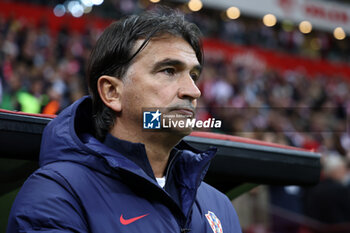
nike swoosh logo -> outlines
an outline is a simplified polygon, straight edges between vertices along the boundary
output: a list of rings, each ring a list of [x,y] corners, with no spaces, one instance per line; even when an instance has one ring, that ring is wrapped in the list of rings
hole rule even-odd
[[[120,216],[120,220],[121,224],[126,225],[130,224],[150,214],[146,214],[144,215],[128,219],[124,219],[123,215]]]

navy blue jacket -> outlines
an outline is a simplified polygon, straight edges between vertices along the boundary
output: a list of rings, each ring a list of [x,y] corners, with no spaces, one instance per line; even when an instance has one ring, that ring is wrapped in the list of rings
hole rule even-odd
[[[199,152],[182,142],[178,144],[172,153],[172,158],[167,168],[167,181],[164,189],[159,186],[155,179],[149,164],[143,144],[127,142],[113,138],[109,135],[104,144],[92,136],[91,127],[91,99],[85,97],[67,108],[45,128],[42,141],[40,157],[40,168],[31,175],[22,187],[14,203],[10,214],[7,233],[22,232],[45,232],[49,233],[72,232],[110,233],[117,232],[151,232],[178,233],[182,232],[211,233],[215,232],[236,233],[241,232],[238,218],[232,205],[226,196],[202,181],[216,150],[212,149],[205,152]],[[110,140],[114,141],[116,146],[111,146]]]

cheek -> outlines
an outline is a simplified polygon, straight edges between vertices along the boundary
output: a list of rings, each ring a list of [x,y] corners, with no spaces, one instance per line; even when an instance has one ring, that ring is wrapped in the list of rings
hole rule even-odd
[[[157,98],[158,101],[157,102],[161,105],[159,106],[165,107],[171,103],[174,99],[176,95],[173,88],[161,88],[159,89],[154,91],[154,97]]]
[[[138,108],[147,107],[165,107],[169,105],[176,97],[176,89],[173,82],[167,82],[160,80],[156,80],[152,77],[144,75],[141,80],[139,75],[135,75],[125,87],[126,91],[124,98],[127,98],[122,102],[125,102],[129,107],[133,108],[138,107]]]
[[[140,96],[141,93],[128,93],[128,94],[124,96],[124,101],[122,101],[126,104],[127,108],[134,108],[140,105],[142,105],[141,101],[144,99],[141,97]]]
[[[125,85],[124,88],[123,92],[121,96],[121,99],[124,109],[129,109],[138,105],[140,101],[140,94],[135,86],[131,85]]]

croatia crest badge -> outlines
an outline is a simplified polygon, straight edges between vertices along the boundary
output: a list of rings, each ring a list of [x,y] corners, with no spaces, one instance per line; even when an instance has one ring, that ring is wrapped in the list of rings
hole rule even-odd
[[[222,226],[220,221],[214,213],[210,211],[209,210],[207,214],[205,214],[205,215],[214,233],[223,233],[223,231]]]

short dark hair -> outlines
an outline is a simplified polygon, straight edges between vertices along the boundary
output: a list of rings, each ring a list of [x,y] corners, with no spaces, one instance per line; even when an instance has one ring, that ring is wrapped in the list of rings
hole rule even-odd
[[[102,141],[113,125],[117,116],[115,112],[104,104],[99,95],[97,87],[97,81],[103,75],[108,75],[117,77],[122,79],[135,56],[146,47],[149,41],[153,38],[162,36],[168,34],[181,37],[190,44],[193,49],[200,65],[203,61],[202,45],[200,39],[201,33],[198,27],[194,24],[186,21],[183,14],[168,8],[161,7],[153,11],[147,11],[139,15],[132,15],[113,23],[102,33],[91,53],[88,64],[87,76],[90,93],[92,97],[93,107],[92,106],[95,137]],[[143,43],[138,49],[134,48],[135,42],[140,39],[144,39]]]

